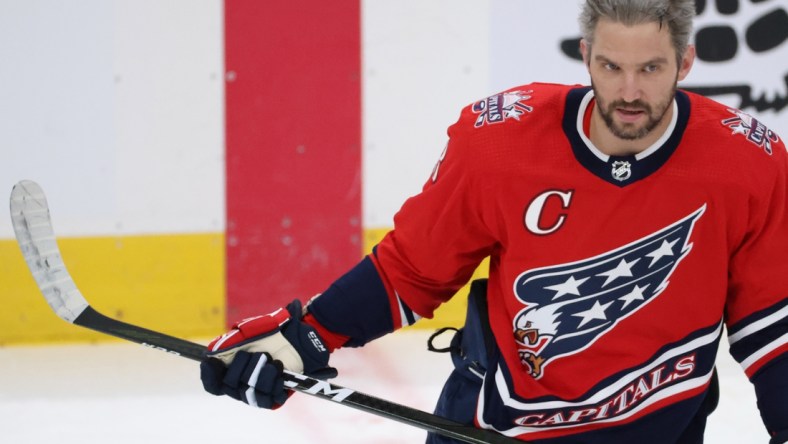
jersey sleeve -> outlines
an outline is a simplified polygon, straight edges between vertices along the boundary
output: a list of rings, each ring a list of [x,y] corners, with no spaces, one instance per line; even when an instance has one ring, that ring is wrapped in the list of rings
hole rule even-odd
[[[463,117],[449,129],[449,142],[420,194],[408,199],[394,217],[394,229],[388,233],[376,248],[375,260],[388,289],[421,317],[431,317],[438,306],[449,299],[468,281],[479,264],[495,249],[496,242],[488,223],[490,218],[485,216],[485,183],[481,156],[470,136],[473,126],[471,113],[466,109]]]
[[[788,158],[783,144],[776,144],[773,154],[776,168],[769,192],[761,200],[754,197],[750,205],[750,220],[749,229],[741,245],[737,247],[731,258],[729,269],[729,285],[726,315],[731,355],[738,361],[755,387],[759,408],[766,427],[773,436],[788,431],[788,385],[784,376],[788,371],[788,212],[786,205],[788,198]]]
[[[308,304],[308,314],[305,319],[319,331],[332,349],[342,346],[356,347],[404,326],[410,325],[422,317],[431,317],[435,309],[465,285],[483,259],[490,255],[495,243],[485,220],[483,205],[484,181],[479,179],[478,166],[468,152],[473,149],[467,138],[467,127],[473,127],[472,112],[466,107],[458,122],[449,128],[449,141],[438,162],[420,193],[407,200],[395,216],[393,228],[369,255]]]

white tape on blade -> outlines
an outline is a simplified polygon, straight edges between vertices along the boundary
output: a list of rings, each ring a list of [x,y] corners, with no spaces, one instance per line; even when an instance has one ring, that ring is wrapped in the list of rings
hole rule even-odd
[[[43,191],[39,185],[31,181],[21,181],[13,188],[11,196],[11,211],[13,227],[21,250],[27,264],[39,288],[49,304],[58,316],[69,322],[73,322],[89,305],[77,289],[62,260],[51,223],[47,202]]]

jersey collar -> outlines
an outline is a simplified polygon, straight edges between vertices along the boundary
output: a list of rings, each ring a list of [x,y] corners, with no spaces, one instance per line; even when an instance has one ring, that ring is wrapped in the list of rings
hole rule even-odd
[[[589,86],[570,90],[567,96],[562,128],[570,142],[575,158],[589,171],[600,178],[619,187],[623,187],[647,177],[664,165],[679,145],[689,118],[689,99],[685,93],[678,90],[674,99],[672,120],[664,134],[653,144],[645,150],[635,155],[623,156],[613,156],[605,154],[592,143],[583,130],[583,122],[585,114],[594,97],[593,91]]]

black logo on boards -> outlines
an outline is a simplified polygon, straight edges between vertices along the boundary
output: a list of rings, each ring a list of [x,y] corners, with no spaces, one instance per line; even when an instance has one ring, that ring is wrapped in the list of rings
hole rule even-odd
[[[753,108],[758,111],[774,110],[779,112],[788,105],[788,58],[781,54],[788,54],[788,13],[783,0],[696,0],[697,19],[695,23],[694,38],[698,61],[715,70],[715,85],[705,85],[688,81],[685,89],[708,96],[734,95],[740,97],[739,109]],[[582,61],[578,46],[580,37],[563,39],[560,43],[561,53],[575,60]],[[736,75],[736,70],[728,69],[733,62],[746,66],[747,78]]]

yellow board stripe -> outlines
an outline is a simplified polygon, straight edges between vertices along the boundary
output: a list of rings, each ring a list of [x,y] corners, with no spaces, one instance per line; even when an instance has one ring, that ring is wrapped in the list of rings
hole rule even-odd
[[[111,317],[180,337],[212,337],[223,331],[225,314],[224,255],[224,235],[219,233],[205,234],[76,238],[63,238],[58,241],[64,261],[81,292],[97,310]],[[47,342],[96,341],[107,339],[102,335],[70,324],[58,318],[46,303],[33,280],[15,241],[0,239],[0,344]]]
[[[187,338],[211,338],[224,331],[226,313],[224,233],[201,234],[66,238],[58,239],[63,258],[80,291],[97,310],[111,317],[175,336]],[[23,344],[47,342],[91,342],[109,340],[106,336],[68,323],[58,318],[46,303],[35,284],[15,240],[0,240],[0,345]],[[435,329],[446,326],[460,327],[464,322],[468,286],[437,310],[433,319],[421,319],[413,328]],[[384,236],[389,228],[365,229],[365,251],[369,252]],[[474,278],[486,276],[487,261],[475,273]]]
[[[409,328],[430,329],[436,329],[447,326],[460,327],[464,324],[467,305],[467,295],[471,286],[469,284],[464,287],[448,302],[439,307],[436,311],[432,319],[421,319],[415,325]],[[365,252],[371,252],[372,248],[383,239],[389,228],[365,229],[364,242]],[[475,272],[471,280],[488,276],[489,263],[489,259],[485,259]]]

